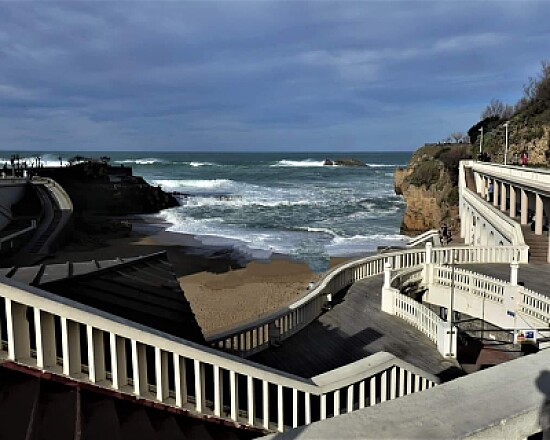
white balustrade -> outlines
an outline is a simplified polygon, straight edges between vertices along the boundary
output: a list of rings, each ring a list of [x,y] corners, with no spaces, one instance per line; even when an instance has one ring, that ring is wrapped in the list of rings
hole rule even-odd
[[[261,351],[273,344],[278,344],[307,326],[322,313],[327,304],[327,297],[330,297],[358,280],[383,274],[385,262],[389,264],[394,271],[420,267],[426,260],[426,250],[415,248],[377,255],[353,261],[339,266],[328,272],[312,291],[308,292],[294,303],[286,308],[230,330],[210,335],[206,340],[214,347],[225,350],[243,357],[248,357]],[[516,245],[479,248],[467,246],[430,247],[430,261],[436,264],[448,264],[452,262],[459,264],[482,263],[509,263],[513,260],[526,263],[528,247],[522,244]],[[251,332],[255,335],[247,345],[235,343],[244,334]],[[292,327],[286,324],[292,318]],[[422,274],[412,274],[418,279]]]
[[[438,379],[388,353],[381,352],[346,366],[309,379],[305,379],[257,365],[243,359],[160,332],[38,289],[7,280],[0,287],[0,295],[5,306],[0,315],[0,328],[7,328],[7,335],[0,335],[7,343],[7,352],[2,351],[2,355],[10,360],[123,393],[132,394],[136,397],[202,414],[208,414],[264,429],[281,431],[404,395],[404,386],[399,378],[410,376],[421,383],[436,384]],[[290,331],[298,324],[300,314],[296,313],[282,325]]]

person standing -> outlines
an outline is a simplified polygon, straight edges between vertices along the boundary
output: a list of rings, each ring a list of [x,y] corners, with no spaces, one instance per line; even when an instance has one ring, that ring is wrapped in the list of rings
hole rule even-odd
[[[521,156],[521,165],[523,166],[527,166],[528,162],[528,155],[526,150],[524,150]]]

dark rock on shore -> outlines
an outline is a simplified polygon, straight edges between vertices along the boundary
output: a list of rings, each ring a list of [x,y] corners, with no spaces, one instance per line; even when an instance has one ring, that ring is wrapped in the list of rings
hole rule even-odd
[[[366,166],[365,163],[357,159],[349,158],[346,158],[342,159],[335,159],[337,160],[326,159],[324,163],[325,166],[359,166],[361,167]]]
[[[119,216],[137,214],[154,213],[164,209],[180,205],[177,200],[172,194],[164,192],[160,187],[154,187],[150,185],[141,177],[132,175],[132,169],[128,167],[113,167],[101,162],[86,162],[67,167],[43,168],[35,171],[38,175],[52,178],[61,184],[67,192],[73,203],[75,215],[89,213],[104,215],[115,215]]]

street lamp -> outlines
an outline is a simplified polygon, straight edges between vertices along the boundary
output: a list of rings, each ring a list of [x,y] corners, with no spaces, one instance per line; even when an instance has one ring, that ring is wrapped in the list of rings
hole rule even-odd
[[[505,148],[504,161],[504,165],[508,164],[507,163],[507,158],[509,143],[509,134],[508,129],[509,125],[509,121],[508,121],[504,124],[505,128]]]
[[[483,132],[484,134],[483,125],[479,130],[481,134],[480,143],[480,147],[479,152],[481,155],[482,150],[483,140]]]

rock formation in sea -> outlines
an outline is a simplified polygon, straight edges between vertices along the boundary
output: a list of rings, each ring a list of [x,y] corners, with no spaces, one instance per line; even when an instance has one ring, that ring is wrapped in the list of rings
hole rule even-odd
[[[336,160],[327,159],[324,161],[324,165],[327,166],[366,166],[364,162],[360,160],[351,158],[344,158],[342,159],[334,159]]]
[[[395,192],[403,196],[407,206],[402,220],[401,233],[408,235],[416,235],[434,228],[438,228],[445,221],[455,234],[459,228],[458,205],[458,165],[460,160],[471,158],[471,144],[425,144],[415,152],[406,168],[398,168],[395,173]]]

